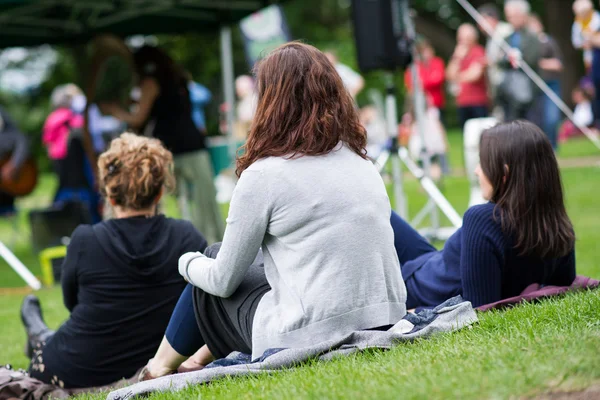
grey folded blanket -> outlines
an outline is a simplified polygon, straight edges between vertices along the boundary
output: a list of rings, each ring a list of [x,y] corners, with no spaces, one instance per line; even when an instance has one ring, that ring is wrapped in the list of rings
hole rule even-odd
[[[251,361],[249,355],[234,352],[224,359],[216,361],[200,371],[172,375],[140,383],[109,393],[107,400],[123,400],[153,392],[178,391],[190,385],[205,383],[224,377],[268,373],[295,366],[309,360],[317,359],[326,361],[339,356],[346,356],[362,350],[373,348],[388,349],[400,342],[423,338],[437,333],[455,331],[472,324],[478,320],[470,302],[464,301],[458,296],[443,303],[432,310],[424,310],[417,314],[408,314],[388,331],[359,331],[351,333],[340,339],[323,342],[310,347],[291,349],[268,349],[260,359]]]

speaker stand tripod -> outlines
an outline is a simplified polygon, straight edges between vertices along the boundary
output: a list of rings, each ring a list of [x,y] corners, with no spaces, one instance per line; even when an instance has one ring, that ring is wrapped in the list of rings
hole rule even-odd
[[[426,121],[425,108],[425,99],[418,73],[418,68],[414,62],[411,67],[414,90],[414,101],[415,113],[422,146],[421,151],[423,168],[419,167],[411,158],[407,148],[398,145],[397,132],[398,119],[397,114],[397,106],[393,76],[390,72],[386,76],[386,128],[391,141],[391,146],[383,151],[376,160],[381,172],[385,170],[388,164],[391,164],[395,209],[403,219],[408,220],[408,210],[406,196],[404,190],[402,164],[406,166],[407,170],[418,180],[428,196],[428,200],[425,206],[410,223],[413,227],[418,228],[426,218],[430,217],[431,226],[419,230],[422,235],[431,240],[447,240],[462,224],[462,219],[438,188],[429,175],[430,165],[430,159],[427,153],[425,138]],[[452,227],[441,227],[438,209],[451,221]],[[412,23],[409,16],[408,24]]]

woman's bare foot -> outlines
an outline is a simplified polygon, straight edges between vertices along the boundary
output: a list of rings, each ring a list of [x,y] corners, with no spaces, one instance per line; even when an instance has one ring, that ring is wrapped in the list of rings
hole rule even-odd
[[[206,345],[204,345],[193,355],[181,364],[178,370],[179,373],[195,371],[201,370],[207,365],[213,361],[214,361],[214,357]]]
[[[164,336],[163,339],[153,359],[152,358],[140,373],[138,379],[140,381],[148,380],[157,378],[175,373],[177,369],[188,357],[180,354],[173,348]]]
[[[183,373],[195,371],[198,371],[202,369],[206,366],[205,364],[201,364],[196,361],[195,361],[190,358],[180,365],[180,366],[177,370],[178,373]]]
[[[140,372],[138,376],[138,382],[142,382],[173,374],[176,372],[167,368],[160,367],[154,363],[154,359],[150,359],[148,363]]]

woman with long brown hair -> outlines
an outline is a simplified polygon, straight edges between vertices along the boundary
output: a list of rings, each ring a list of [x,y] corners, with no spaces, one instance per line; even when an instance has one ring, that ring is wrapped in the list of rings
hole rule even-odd
[[[391,208],[384,184],[375,167],[366,157],[366,132],[359,122],[353,101],[331,63],[322,52],[311,46],[299,43],[289,43],[276,49],[256,66],[258,105],[243,156],[238,159],[237,170],[240,178],[232,199],[224,239],[220,249],[209,248],[207,255],[192,253],[183,255],[178,263],[180,272],[191,284],[181,297],[161,346],[140,378],[146,379],[171,373],[200,348],[190,364],[204,365],[214,357],[223,357],[235,350],[250,353],[257,359],[269,348],[295,348],[341,337],[355,330],[387,328],[405,315],[406,294],[394,245],[394,235],[389,221]]]
[[[484,197],[489,203],[472,207],[464,214],[463,225],[447,242],[443,251],[437,251],[396,214],[391,215],[396,239],[396,247],[408,293],[407,308],[435,306],[459,293],[475,307],[518,295],[530,284],[569,286],[575,278],[575,237],[573,227],[565,209],[559,169],[551,144],[544,133],[531,122],[517,121],[498,125],[483,132],[480,147],[480,165],[477,172]]]

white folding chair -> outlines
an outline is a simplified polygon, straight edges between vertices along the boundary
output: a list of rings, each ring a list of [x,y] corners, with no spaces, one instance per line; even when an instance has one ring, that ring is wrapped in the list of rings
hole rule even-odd
[[[481,135],[483,131],[496,125],[498,121],[492,117],[487,118],[479,118],[466,121],[463,134],[464,140],[464,153],[466,173],[470,183],[470,194],[469,207],[476,205],[485,203],[486,201],[483,197],[475,171],[479,163],[479,146]]]

